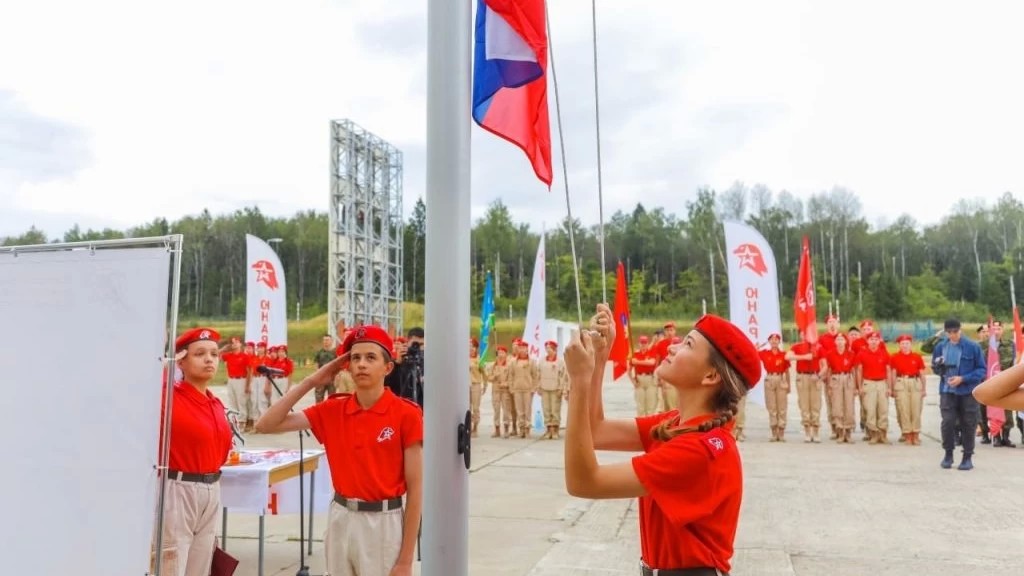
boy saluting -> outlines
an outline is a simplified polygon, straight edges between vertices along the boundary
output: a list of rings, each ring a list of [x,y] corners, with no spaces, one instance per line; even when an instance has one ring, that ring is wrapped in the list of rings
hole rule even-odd
[[[336,494],[330,508],[325,539],[326,569],[331,576],[411,576],[422,509],[423,460],[422,456],[423,424],[422,410],[414,403],[399,397],[384,386],[384,378],[395,367],[392,359],[393,341],[384,330],[375,326],[360,326],[347,336],[340,349],[341,354],[291,389],[260,418],[255,427],[262,433],[275,433],[310,429],[324,447]],[[329,385],[347,361],[355,386],[355,392],[337,394],[300,412],[288,413],[310,390]]]

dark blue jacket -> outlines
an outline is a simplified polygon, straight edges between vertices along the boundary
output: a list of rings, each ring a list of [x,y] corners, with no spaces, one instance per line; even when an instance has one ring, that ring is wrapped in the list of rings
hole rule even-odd
[[[932,370],[940,376],[939,392],[960,395],[970,395],[975,387],[983,381],[987,374],[987,363],[986,358],[979,344],[971,339],[961,337],[959,343],[954,344],[947,339],[937,344],[932,354]],[[952,376],[961,376],[964,380],[958,387],[952,387],[947,384],[947,379]],[[951,361],[941,362],[940,357]]]

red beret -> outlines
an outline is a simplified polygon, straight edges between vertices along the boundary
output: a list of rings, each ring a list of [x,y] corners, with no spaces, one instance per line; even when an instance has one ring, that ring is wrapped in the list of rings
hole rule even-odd
[[[677,326],[676,325],[673,321],[669,321],[664,324],[663,328],[667,329],[668,328],[674,328]]]
[[[903,341],[912,342],[913,340],[912,336],[908,334],[901,334],[896,338],[896,342],[898,343]]]
[[[774,338],[781,340],[781,335],[778,333],[773,333],[769,335],[768,339],[771,340]]]
[[[177,338],[175,342],[175,350],[180,351],[185,348],[190,344],[199,341],[212,341],[217,342],[221,339],[219,333],[209,328],[195,328],[187,331]]]
[[[881,339],[881,333],[876,331],[873,331],[868,334],[867,338],[870,340],[871,339]]]
[[[351,332],[346,338],[342,345],[342,353],[349,352],[355,343],[366,342],[371,342],[383,348],[389,355],[393,355],[394,345],[390,335],[383,329],[377,326],[371,325],[363,325]]]
[[[640,336],[637,340],[641,343],[647,343],[649,340],[650,339],[646,336]]]
[[[277,351],[278,347],[276,346],[271,346],[267,347],[267,352],[270,353],[274,353]]]
[[[232,337],[231,340],[232,343],[239,343],[241,342],[239,337]]]
[[[277,347],[278,351],[287,351],[288,349],[287,345],[282,344]]]
[[[247,347],[255,347],[255,342],[251,341],[249,341],[245,343],[246,348]]]
[[[261,347],[266,348],[267,346],[267,345],[266,341],[259,341],[256,346],[257,348]]]
[[[496,347],[496,352],[506,352],[507,354],[508,350],[507,347],[500,345]]]
[[[477,339],[475,338],[470,338],[470,342],[471,344],[474,348],[479,347],[479,343]]]
[[[826,322],[833,321],[838,321],[839,319],[836,315],[830,314],[829,313],[826,317]]]
[[[753,388],[761,378],[762,370],[762,363],[754,344],[739,328],[730,322],[718,316],[707,314],[700,318],[693,328],[704,336],[711,344],[740,375],[749,388]]]
[[[545,347],[553,347],[557,349],[559,344],[555,341],[551,340],[545,342]]]
[[[873,322],[869,319],[865,320],[864,320],[860,323],[860,327],[861,329],[868,328],[873,328]]]

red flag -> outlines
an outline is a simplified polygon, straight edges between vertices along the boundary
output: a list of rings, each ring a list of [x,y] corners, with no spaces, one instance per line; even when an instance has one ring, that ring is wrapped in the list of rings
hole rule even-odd
[[[1014,305],[1013,312],[1014,334],[1015,351],[1017,356],[1015,359],[1015,363],[1019,363],[1023,352],[1024,354],[1024,334],[1022,334],[1022,326],[1018,308]]]
[[[629,332],[629,306],[623,262],[619,262],[617,269],[617,281],[613,311],[613,315],[616,325],[616,335],[609,353],[609,358],[613,363],[613,380],[616,380],[628,371],[630,359],[632,355],[631,344],[631,338]]]
[[[802,243],[802,250],[794,303],[794,319],[799,332],[804,340],[813,343],[817,341],[817,332],[815,298],[815,288],[813,280],[813,271],[808,238],[804,235]]]

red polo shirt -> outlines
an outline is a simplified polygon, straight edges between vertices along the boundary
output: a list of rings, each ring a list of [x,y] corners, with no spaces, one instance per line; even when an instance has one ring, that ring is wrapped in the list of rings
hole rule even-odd
[[[874,351],[865,346],[856,354],[856,364],[862,366],[862,378],[865,380],[887,380],[887,369],[889,365],[889,354],[885,348],[879,345],[878,349]]]
[[[658,364],[658,359],[656,354],[653,349],[648,348],[646,351],[642,350],[638,350],[633,353],[632,359],[640,362],[652,359],[657,362],[653,365],[649,366],[645,365],[634,365],[634,368],[637,375],[648,375],[653,374]]]
[[[776,351],[770,349],[768,350],[762,350],[758,352],[765,370],[770,374],[782,374],[788,371],[791,363],[785,359],[785,353],[780,350]]]
[[[352,394],[336,394],[304,411],[310,423],[312,432],[325,448],[335,491],[343,496],[373,502],[387,500],[404,495],[407,490],[404,472],[404,449],[423,441],[423,418],[421,408],[414,403],[397,396],[386,387],[380,399],[369,409],[363,409]]]
[[[854,366],[855,358],[851,351],[848,349],[842,353],[839,353],[838,350],[833,350],[823,357],[827,364],[832,374],[836,374],[849,373]]]
[[[642,559],[649,567],[661,569],[679,569],[699,567],[712,567],[729,572],[742,496],[742,466],[735,442],[729,431],[733,422],[705,433],[684,433],[667,442],[651,439],[650,430],[664,419],[675,417],[679,411],[673,411],[636,419],[645,454],[634,457],[631,462],[636,475],[647,491],[647,495],[639,498],[639,516]],[[714,416],[704,415],[682,423],[686,426],[696,426]]]
[[[924,363],[920,355],[910,352],[906,353],[898,352],[890,356],[890,364],[897,376],[901,376],[918,377],[925,369]]]
[[[208,390],[203,394],[190,384],[183,382],[179,382],[174,385],[171,416],[170,445],[168,464],[169,469],[187,473],[205,474],[217,472],[226,461],[232,446],[232,435],[222,402]],[[162,401],[161,422],[164,420],[166,412]],[[161,429],[161,448],[163,427]]]
[[[221,354],[221,358],[225,365],[228,377],[234,379],[246,378],[249,367],[249,357],[243,352],[232,352],[228,351]]]
[[[795,361],[797,373],[817,373],[819,370],[818,359],[816,355],[810,360],[799,360]],[[813,346],[808,342],[802,341],[791,346],[790,351],[797,355],[804,355],[810,353],[814,353]]]

